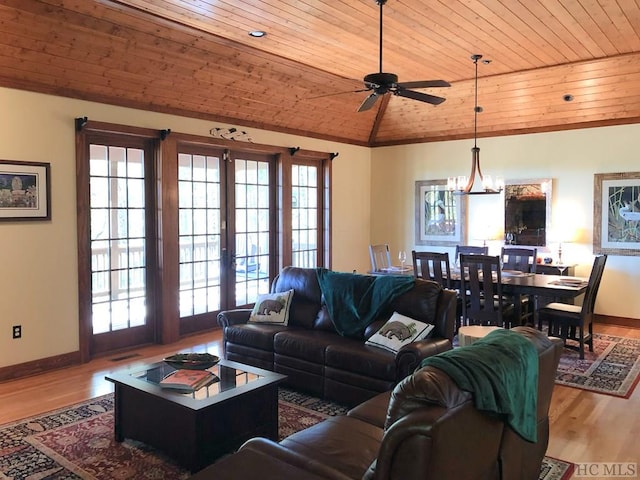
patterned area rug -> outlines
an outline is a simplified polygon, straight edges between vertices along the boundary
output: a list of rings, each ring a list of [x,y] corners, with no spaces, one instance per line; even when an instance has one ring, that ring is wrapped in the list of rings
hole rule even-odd
[[[86,402],[6,425],[0,427],[0,480],[126,480],[158,480],[162,479],[181,480],[189,477],[189,473],[156,450],[141,443],[129,440],[119,444],[113,438],[113,395],[109,394]],[[279,405],[280,417],[280,438],[312,425],[331,415],[345,414],[347,409],[342,406],[281,388]],[[568,480],[573,470],[573,464],[545,456],[539,480]]]
[[[578,352],[570,349],[565,348],[561,358],[555,382],[559,384],[591,391],[627,398],[631,395],[640,378],[640,340],[622,337],[606,335],[595,333],[594,338],[594,352],[589,352],[587,347],[584,360],[580,360]]]

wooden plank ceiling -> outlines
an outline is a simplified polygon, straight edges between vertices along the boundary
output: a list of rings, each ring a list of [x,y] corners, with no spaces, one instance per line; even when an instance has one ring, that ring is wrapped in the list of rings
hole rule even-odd
[[[361,92],[363,75],[379,71],[379,7],[375,0],[1,0],[0,5],[0,86],[16,88],[182,115],[238,125],[248,130],[252,127],[373,146],[473,137],[474,67],[469,55],[479,52],[492,63],[479,65],[478,101],[484,110],[478,117],[478,137],[640,122],[640,2],[620,0],[388,0],[383,9],[383,71],[396,73],[401,81],[445,79],[453,86],[419,90],[448,99],[438,106],[387,94],[368,112],[355,111],[370,92]],[[247,35],[251,29],[268,32],[262,39]]]

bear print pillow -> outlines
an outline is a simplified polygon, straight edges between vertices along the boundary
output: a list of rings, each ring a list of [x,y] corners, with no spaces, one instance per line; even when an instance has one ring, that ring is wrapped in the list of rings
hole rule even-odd
[[[289,317],[289,310],[294,290],[287,290],[289,291],[259,295],[249,318],[249,323],[257,323],[283,325],[287,325]]]
[[[429,335],[435,326],[433,325],[421,322],[394,312],[390,318],[380,329],[365,342],[365,344],[382,348],[392,352],[396,353],[405,345],[417,340],[425,339]]]

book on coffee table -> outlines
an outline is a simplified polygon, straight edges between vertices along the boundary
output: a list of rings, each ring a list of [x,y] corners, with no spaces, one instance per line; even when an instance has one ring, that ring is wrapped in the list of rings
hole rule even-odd
[[[193,392],[203,387],[220,380],[217,376],[211,372],[204,370],[178,369],[167,375],[160,381],[159,385],[163,388],[181,391],[182,392]]]

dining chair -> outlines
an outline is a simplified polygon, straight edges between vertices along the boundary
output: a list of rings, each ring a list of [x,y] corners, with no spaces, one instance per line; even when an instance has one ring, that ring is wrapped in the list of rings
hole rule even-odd
[[[380,271],[386,268],[390,268],[392,266],[390,253],[388,244],[380,244],[376,245],[370,245],[369,248],[370,257],[372,269],[373,272]]]
[[[460,253],[460,274],[463,322],[467,325],[489,325],[503,327],[509,327],[514,308],[512,303],[508,302],[502,292],[502,281],[500,263],[500,257],[477,254],[468,254]]]
[[[488,246],[461,245],[456,245],[455,255],[454,259],[456,266],[460,266],[460,254],[475,254],[488,255]]]
[[[536,273],[537,257],[537,248],[524,246],[503,246],[501,250],[502,269],[508,271],[513,271],[525,273]],[[534,313],[536,306],[536,296],[520,295],[519,298],[512,298],[513,303],[519,302],[521,314],[520,323],[525,324],[533,319]]]
[[[453,290],[450,263],[448,253],[432,252],[416,252],[415,249],[412,253],[414,277],[432,280],[438,283],[444,288]],[[462,298],[459,292],[456,291],[457,297],[456,320],[455,331],[457,332],[461,325],[462,311]]]
[[[460,245],[456,245],[456,249],[455,254],[456,258],[458,258],[460,254],[475,254],[488,255],[488,246]]]
[[[527,273],[536,273],[537,257],[537,247],[516,246],[503,246],[501,252],[501,256],[503,263],[502,270],[512,270]]]
[[[577,305],[561,303],[551,303],[538,310],[538,329],[542,329],[543,322],[547,322],[549,335],[559,337],[563,339],[567,348],[578,349],[580,358],[584,360],[584,345],[587,344],[590,352],[593,352],[593,333],[592,328],[595,303],[597,294],[608,255],[604,254],[595,257],[589,278],[582,305]],[[567,344],[567,340],[578,341],[578,346]]]
[[[412,253],[414,277],[432,280],[438,283],[444,288],[451,289],[451,271],[448,253],[430,252],[418,252],[414,250]]]

